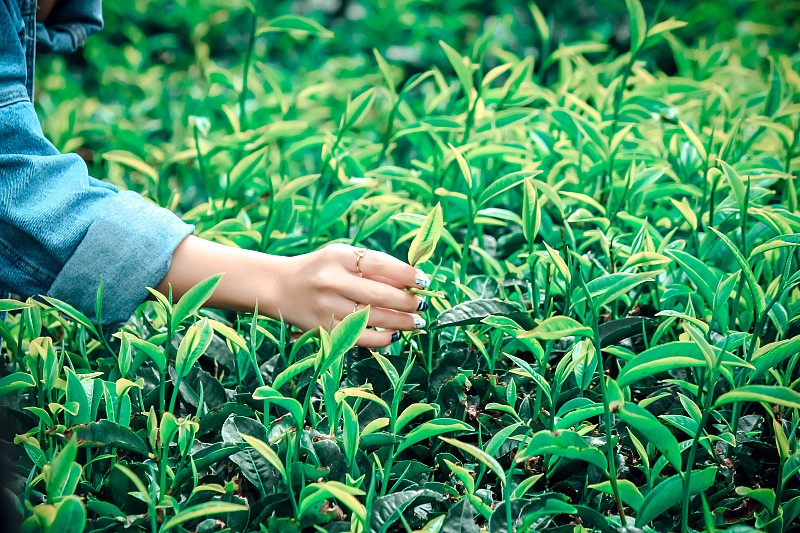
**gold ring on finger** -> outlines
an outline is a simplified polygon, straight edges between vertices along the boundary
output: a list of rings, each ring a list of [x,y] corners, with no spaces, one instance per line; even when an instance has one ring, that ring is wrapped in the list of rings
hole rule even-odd
[[[363,273],[360,267],[360,262],[367,252],[367,249],[363,248],[359,249],[354,250],[354,252],[357,256],[356,261],[356,269],[359,275],[363,277]]]

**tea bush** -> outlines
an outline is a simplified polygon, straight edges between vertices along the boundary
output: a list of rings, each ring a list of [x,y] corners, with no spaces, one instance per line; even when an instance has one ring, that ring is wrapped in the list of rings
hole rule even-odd
[[[219,278],[209,278],[177,302],[158,293],[116,332],[91,321],[66,303],[52,300],[0,301],[5,373],[0,386],[25,531],[277,531],[421,531],[429,533],[539,531],[799,531],[800,218],[797,190],[800,116],[797,29],[784,2],[720,2],[716,29],[705,5],[600,1],[590,17],[576,1],[572,20],[554,18],[564,6],[501,2],[437,4],[421,1],[245,4],[145,1],[107,6],[108,29],[88,43],[84,56],[40,63],[38,104],[46,132],[60,149],[78,151],[96,173],[182,213],[205,239],[277,254],[299,254],[336,241],[388,251],[431,272],[429,327],[381,352],[352,347],[366,323],[366,311],[355,312],[334,329],[291,338],[289,327],[264,317],[202,309]],[[738,24],[724,9],[750,17]]]

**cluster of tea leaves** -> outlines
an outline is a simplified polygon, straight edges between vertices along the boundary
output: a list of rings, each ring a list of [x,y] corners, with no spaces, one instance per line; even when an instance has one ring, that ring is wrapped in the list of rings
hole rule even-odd
[[[381,352],[352,348],[367,319],[361,310],[334,328],[291,340],[289,328],[263,316],[229,314],[201,308],[220,278],[209,278],[177,302],[159,293],[116,333],[56,300],[0,301],[5,372],[0,389],[16,457],[18,503],[26,532],[323,531],[463,533],[529,531],[797,531],[800,512],[800,369],[800,214],[797,203],[800,55],[738,40],[690,43],[691,27],[626,0],[629,42],[616,52],[600,39],[557,43],[558,24],[531,4],[522,18],[516,4],[483,21],[469,14],[437,12],[425,1],[358,3],[352,16],[390,29],[381,12],[418,35],[406,46],[342,55],[360,39],[297,15],[274,15],[255,7],[196,6],[152,0],[117,9],[118,32],[86,49],[98,83],[90,90],[54,60],[40,78],[39,104],[48,134],[62,150],[77,150],[97,172],[183,214],[203,238],[274,254],[297,255],[336,241],[384,250],[418,265],[431,275],[429,326]],[[675,74],[663,74],[649,59],[655,51],[673,58]],[[416,50],[436,64],[410,70],[402,58]],[[514,39],[521,25],[535,38],[523,45]]]

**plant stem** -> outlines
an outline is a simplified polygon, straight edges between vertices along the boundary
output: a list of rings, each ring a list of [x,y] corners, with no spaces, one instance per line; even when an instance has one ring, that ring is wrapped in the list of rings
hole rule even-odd
[[[397,112],[402,101],[402,91],[397,97],[397,101],[393,105],[388,118],[387,127],[384,133],[383,138],[381,151],[377,161],[378,167],[384,162],[394,131],[394,123]]]
[[[780,298],[782,294],[786,289],[786,283],[792,264],[793,252],[788,252],[786,262],[785,260],[782,278],[775,296],[767,304],[761,316],[757,322],[750,340],[747,351],[744,355],[744,360],[749,363],[766,326],[770,311]],[[741,402],[737,402],[733,404],[731,420],[731,429],[735,436],[741,414]],[[747,373],[746,369],[741,369],[735,378],[735,387],[739,387],[745,384]],[[743,276],[739,279],[741,281],[737,295],[737,302],[744,282]]]
[[[314,251],[315,226],[319,202],[322,195],[327,193],[329,186],[329,182],[325,180],[329,166],[334,154],[337,150],[345,131],[345,117],[342,117],[340,127],[336,138],[331,147],[331,151],[325,159],[320,170],[320,176],[318,180],[318,185],[315,189],[312,201],[308,233],[308,252]]]
[[[469,209],[466,232],[461,254],[461,263],[459,271],[459,281],[462,285],[466,285],[467,273],[467,268],[469,260],[469,254],[472,235],[474,228],[474,203],[471,197],[471,192],[469,190],[470,196],[468,200],[469,204]]]
[[[608,476],[622,526],[626,526],[626,521],[623,504],[619,494],[618,486],[612,434],[612,415],[606,388],[606,380],[603,358],[600,349],[600,340],[597,311],[593,303],[593,299],[584,279],[581,271],[579,269],[578,273],[584,291],[586,295],[588,307],[592,314],[591,318],[593,333],[593,341],[594,347],[597,352],[599,382],[603,403],[603,416],[606,436],[605,449],[609,466]]]
[[[193,136],[195,147],[197,154],[198,167],[201,175],[203,185],[206,189],[206,193],[209,199],[209,209],[211,209],[213,205],[212,200],[212,196],[208,189],[209,188],[208,173],[205,165],[205,161],[200,147],[199,132],[198,126],[195,124],[193,128]]]
[[[258,20],[257,14],[253,11],[251,18],[251,24],[247,50],[243,70],[242,89],[239,96],[240,124],[241,131],[248,130],[248,121],[245,108],[248,92],[248,81],[252,60]]]
[[[714,390],[719,375],[721,363],[727,348],[729,337],[726,337],[723,347],[716,359],[706,382],[707,389],[705,393],[703,404],[703,413],[697,429],[694,436],[687,459],[686,467],[682,479],[682,502],[681,533],[687,533],[688,529],[690,488],[690,482],[699,441],[703,434],[705,427],[712,412],[712,407],[714,396]]]

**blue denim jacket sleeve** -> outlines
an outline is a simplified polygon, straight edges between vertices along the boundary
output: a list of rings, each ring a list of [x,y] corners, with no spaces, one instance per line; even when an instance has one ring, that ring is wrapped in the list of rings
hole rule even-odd
[[[167,273],[175,247],[195,229],[169,211],[159,207],[133,192],[123,191],[90,177],[82,159],[74,154],[60,154],[44,136],[26,89],[27,73],[25,59],[26,29],[16,0],[0,0],[0,290],[26,296],[46,294],[68,302],[93,319],[96,294],[101,278],[104,282],[103,323],[123,323],[147,296],[146,286],[156,286]]]
[[[101,0],[60,0],[47,18],[46,24],[37,23],[36,38],[38,51],[58,53],[74,52],[81,47],[88,36],[102,29],[103,25]]]

